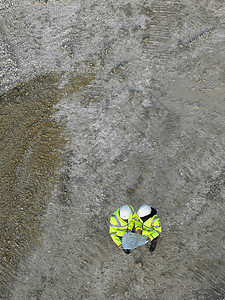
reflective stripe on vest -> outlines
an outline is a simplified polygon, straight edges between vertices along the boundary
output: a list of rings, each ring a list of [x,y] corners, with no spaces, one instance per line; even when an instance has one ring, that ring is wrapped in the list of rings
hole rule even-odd
[[[127,225],[119,226],[121,227],[117,229],[119,230],[123,230],[123,228],[126,228],[128,224]]]
[[[121,224],[117,216],[116,215],[112,215],[112,217],[114,217],[119,227],[121,227]]]
[[[110,226],[112,227],[116,227],[118,226],[110,223]]]
[[[152,232],[152,230],[158,233],[158,234],[162,233],[157,230],[153,229],[149,229],[143,228],[143,230],[148,232]]]
[[[134,215],[134,210],[132,206],[129,205],[129,206],[131,209]]]
[[[114,233],[110,233],[110,235],[113,235],[117,233],[115,231]]]
[[[117,228],[117,231],[123,231],[127,228]],[[127,226],[126,225],[126,227],[127,227]]]
[[[147,229],[143,227],[143,231],[145,231],[149,232],[153,229]]]
[[[152,228],[152,226],[150,226],[150,227],[144,224],[143,223],[143,228],[148,228],[145,230],[151,230]]]
[[[158,217],[159,216],[155,216],[152,221],[151,224],[151,229],[152,227],[152,226],[155,221]]]

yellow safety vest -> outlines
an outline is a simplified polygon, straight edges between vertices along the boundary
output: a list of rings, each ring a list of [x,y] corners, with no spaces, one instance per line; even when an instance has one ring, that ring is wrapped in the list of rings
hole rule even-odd
[[[138,230],[138,229],[142,230],[142,235],[145,235],[149,237],[151,241],[152,240],[155,239],[161,232],[161,227],[159,217],[156,215],[154,215],[154,216],[148,219],[147,221],[143,222],[142,219],[137,216],[137,217],[135,220],[135,229]]]
[[[131,232],[133,228],[135,223],[136,214],[133,207],[130,205],[128,206],[132,209],[132,213],[129,218],[128,221],[128,223],[126,222],[120,217],[119,212],[120,209],[114,212],[110,219],[110,225],[109,232],[112,239],[116,244],[118,246],[120,246],[122,243],[120,239],[127,230],[131,230]]]

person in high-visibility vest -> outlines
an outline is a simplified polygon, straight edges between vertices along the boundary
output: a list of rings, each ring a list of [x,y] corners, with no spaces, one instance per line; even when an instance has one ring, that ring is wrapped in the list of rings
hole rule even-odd
[[[147,240],[151,242],[150,248],[150,252],[154,251],[156,247],[157,240],[162,230],[161,231],[161,226],[159,218],[157,215],[157,210],[147,205],[142,205],[137,212],[135,222],[135,228],[137,232],[137,233],[148,236]]]
[[[136,213],[131,205],[125,205],[120,208],[114,212],[110,219],[110,224],[109,233],[114,243],[127,254],[130,254],[130,251],[127,249],[123,249],[122,242],[122,238],[124,233],[126,232],[130,232],[133,230],[135,223],[135,219],[137,218]]]

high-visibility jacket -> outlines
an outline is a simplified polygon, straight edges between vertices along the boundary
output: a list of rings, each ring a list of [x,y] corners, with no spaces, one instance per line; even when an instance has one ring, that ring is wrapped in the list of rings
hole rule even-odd
[[[142,235],[145,235],[149,237],[151,241],[157,237],[161,232],[161,226],[159,218],[156,213],[146,221],[144,223],[141,218],[136,215],[135,224],[135,229],[138,230],[138,229],[142,230]]]
[[[135,219],[137,216],[135,212],[133,207],[130,205],[128,206],[132,209],[132,213],[130,216],[128,220],[128,222],[126,222],[120,217],[119,212],[120,209],[116,210],[113,214],[110,219],[110,225],[109,232],[112,239],[116,244],[118,246],[120,246],[122,243],[120,239],[127,230],[131,230],[131,232],[133,228],[135,223]]]

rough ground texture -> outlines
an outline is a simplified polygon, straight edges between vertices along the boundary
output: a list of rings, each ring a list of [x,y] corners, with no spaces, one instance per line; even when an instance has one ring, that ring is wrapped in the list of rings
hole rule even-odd
[[[225,6],[222,0],[147,1],[29,0],[20,1],[0,0],[0,61],[1,183],[1,285],[0,298],[18,300],[83,299],[126,299],[221,300],[225,298],[225,237],[224,233],[225,163],[225,102]],[[153,256],[145,246],[134,250],[128,257],[114,245],[108,234],[108,223],[111,214],[123,204],[132,204],[136,209],[143,204],[149,204],[158,210],[163,229],[163,233]]]

